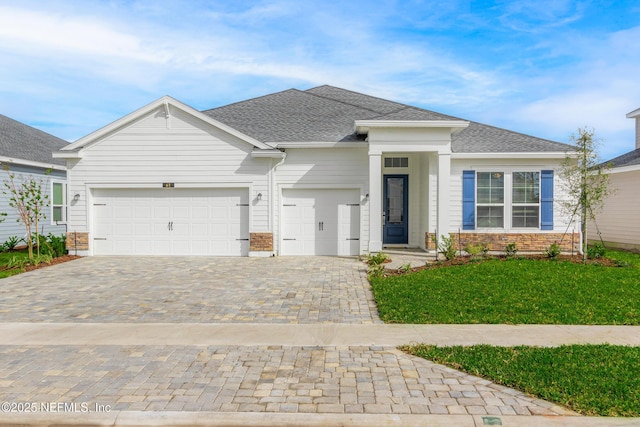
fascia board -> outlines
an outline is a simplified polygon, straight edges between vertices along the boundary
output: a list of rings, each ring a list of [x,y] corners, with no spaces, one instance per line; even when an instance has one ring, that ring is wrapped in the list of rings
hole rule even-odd
[[[393,120],[355,120],[355,128],[358,133],[367,133],[370,128],[434,128],[449,128],[457,130],[467,128],[470,122],[462,120],[411,120],[407,121]]]
[[[575,157],[575,153],[559,152],[497,152],[495,153],[452,153],[452,159],[507,159],[511,158],[522,159],[530,158],[545,159],[562,159],[568,157]]]
[[[46,169],[50,169],[64,171],[68,170],[65,166],[50,164],[41,162],[12,158],[8,157],[0,156],[0,163],[4,163],[21,165],[25,166],[36,167]]]
[[[203,121],[260,149],[271,149],[272,147],[249,136],[244,134],[229,126],[224,124],[177,100],[169,96],[164,96],[117,120],[65,147],[61,151],[65,152],[77,150],[91,144],[96,141],[158,108],[162,106],[172,106]]]

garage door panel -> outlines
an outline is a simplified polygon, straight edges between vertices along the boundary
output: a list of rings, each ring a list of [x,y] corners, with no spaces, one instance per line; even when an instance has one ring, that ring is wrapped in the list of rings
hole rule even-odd
[[[286,255],[357,255],[360,249],[359,242],[360,207],[358,190],[332,189],[283,189],[281,247],[281,254]]]
[[[178,254],[209,255],[248,255],[249,222],[248,190],[237,189],[172,189],[168,190],[142,189],[127,190],[105,189],[94,190],[94,254],[137,254],[160,255]],[[245,243],[236,239],[246,239]]]

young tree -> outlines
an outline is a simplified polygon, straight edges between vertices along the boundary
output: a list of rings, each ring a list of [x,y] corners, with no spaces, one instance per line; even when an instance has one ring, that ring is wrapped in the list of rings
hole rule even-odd
[[[8,177],[4,182],[4,187],[3,194],[7,195],[9,199],[9,206],[16,209],[18,213],[17,223],[21,221],[25,226],[29,258],[33,260],[33,229],[35,226],[35,238],[38,245],[38,255],[39,253],[39,240],[38,229],[40,220],[46,219],[46,209],[49,205],[49,194],[43,193],[42,186],[43,182],[34,178],[27,179],[24,176],[20,177],[18,183],[15,174],[10,169],[8,165],[4,164],[1,166],[7,173]]]
[[[576,215],[580,215],[581,229],[583,240],[582,245],[583,261],[586,261],[588,236],[587,223],[589,219],[595,219],[595,215],[603,206],[605,198],[611,193],[609,186],[608,166],[600,162],[596,151],[599,141],[594,137],[595,133],[593,129],[579,128],[577,134],[571,135],[571,141],[576,149],[576,156],[567,156],[564,161],[560,172],[568,198],[561,202],[565,212],[573,219]]]

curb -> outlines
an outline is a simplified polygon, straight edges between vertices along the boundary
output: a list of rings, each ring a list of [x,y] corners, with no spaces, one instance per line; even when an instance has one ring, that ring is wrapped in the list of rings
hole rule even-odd
[[[126,427],[161,426],[184,427],[188,426],[199,427],[240,427],[297,426],[303,425],[307,427],[340,426],[368,427],[373,426],[416,426],[447,427],[451,426],[468,427],[486,426],[529,427],[563,426],[588,427],[611,426],[615,427],[640,426],[640,418],[620,418],[567,416],[512,416],[466,415],[423,415],[401,414],[336,414],[272,413],[250,412],[241,413],[219,412],[158,412],[115,411],[107,413],[4,413],[0,422],[0,426],[49,427],[57,426]]]

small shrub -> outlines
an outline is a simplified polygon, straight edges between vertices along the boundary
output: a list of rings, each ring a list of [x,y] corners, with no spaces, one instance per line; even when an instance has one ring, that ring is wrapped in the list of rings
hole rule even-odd
[[[33,265],[36,266],[43,263],[50,264],[53,258],[52,255],[48,254],[42,254],[34,256],[33,260],[28,260],[28,263]]]
[[[561,254],[561,250],[560,246],[556,243],[552,243],[549,247],[549,248],[545,250],[545,254],[548,258],[555,259]]]
[[[383,265],[379,264],[374,264],[376,265],[371,265],[371,266],[368,271],[369,278],[376,277],[383,277],[384,275],[385,269]]]
[[[588,258],[593,259],[597,259],[602,258],[605,256],[606,252],[606,248],[600,243],[596,243],[593,245],[588,247],[587,250],[587,254]]]
[[[515,242],[511,242],[506,245],[505,250],[505,254],[507,258],[511,258],[515,257],[518,251],[517,246]]]
[[[407,263],[405,264],[404,264],[398,268],[398,271],[406,274],[410,272],[412,267],[411,268],[411,263]]]
[[[386,254],[382,252],[379,252],[374,254],[370,254],[367,258],[367,264],[370,266],[376,266],[384,263],[388,258]]]
[[[5,252],[13,251],[16,247],[23,239],[21,239],[16,236],[10,236],[1,246],[1,250]]]
[[[47,242],[50,247],[52,252],[51,255],[54,257],[58,257],[66,255],[67,252],[66,247],[66,236],[63,234],[59,236],[49,233],[47,237]]]
[[[453,237],[448,237],[443,235],[441,238],[438,249],[444,256],[447,260],[451,260],[455,259],[457,255],[457,251],[455,247],[455,241]]]
[[[6,262],[6,268],[9,269],[18,269],[23,270],[25,266],[29,264],[29,259],[25,257],[14,255]]]
[[[483,245],[477,244],[479,245],[474,245],[470,243],[469,243],[464,247],[464,251],[468,253],[471,257],[475,257],[481,253],[483,248]]]

